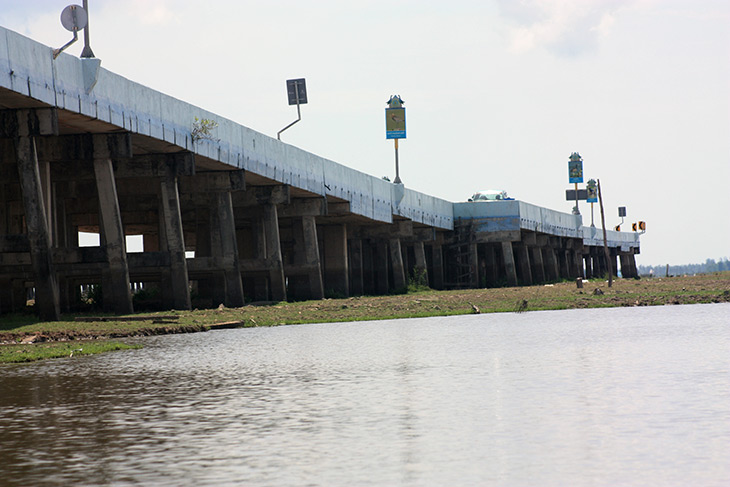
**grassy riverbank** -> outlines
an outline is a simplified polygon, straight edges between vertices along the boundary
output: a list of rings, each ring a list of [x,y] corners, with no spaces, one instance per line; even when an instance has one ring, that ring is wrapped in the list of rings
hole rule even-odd
[[[578,289],[574,281],[539,286],[445,291],[428,290],[399,295],[370,297],[370,296],[289,303],[256,303],[240,308],[224,308],[188,311],[170,311],[132,316],[130,321],[122,321],[122,317],[117,317],[94,314],[100,319],[92,321],[75,321],[78,316],[63,316],[64,322],[39,322],[31,315],[0,316],[0,343],[16,344],[22,341],[39,343],[98,340],[130,336],[203,331],[216,326],[247,327],[326,322],[380,320],[385,319],[498,312],[533,311],[537,310],[730,302],[730,272],[695,276],[645,279],[617,279],[610,289],[605,280],[587,281],[582,289]],[[1,346],[0,351],[0,363],[6,354],[7,346]],[[90,320],[90,314],[81,317]]]

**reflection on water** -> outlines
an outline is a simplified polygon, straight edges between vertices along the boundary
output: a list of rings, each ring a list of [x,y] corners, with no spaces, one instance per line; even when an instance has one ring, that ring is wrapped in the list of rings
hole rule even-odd
[[[730,304],[542,312],[233,330],[143,339],[145,349],[0,368],[0,485],[132,484],[181,485],[730,485]]]

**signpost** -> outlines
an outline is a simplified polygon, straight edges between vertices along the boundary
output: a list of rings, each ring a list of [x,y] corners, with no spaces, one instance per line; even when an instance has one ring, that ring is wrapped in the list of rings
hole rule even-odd
[[[583,183],[583,162],[581,157],[578,152],[573,152],[570,157],[568,162],[569,170],[569,183],[575,183],[575,188],[576,204],[574,210],[574,214],[578,215],[580,214],[578,206],[578,183]]]
[[[593,204],[598,202],[597,189],[597,185],[595,179],[590,179],[587,183],[587,196],[586,201],[591,204],[591,227],[595,227],[594,222],[594,209]]]
[[[280,140],[280,134],[284,131],[292,126],[296,123],[301,120],[300,104],[306,104],[307,100],[306,83],[304,78],[292,79],[286,81],[288,100],[288,104],[297,106],[298,119],[286,126],[277,133],[277,139]]]
[[[398,140],[406,137],[405,107],[403,107],[403,101],[399,95],[392,95],[388,101],[388,108],[385,109],[386,121],[386,139],[394,139],[395,155],[395,161],[396,175],[394,181],[395,184],[402,184],[399,174],[398,145]]]

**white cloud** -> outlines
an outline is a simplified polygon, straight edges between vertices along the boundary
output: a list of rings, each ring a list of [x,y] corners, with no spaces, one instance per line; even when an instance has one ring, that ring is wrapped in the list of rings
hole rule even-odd
[[[630,0],[605,0],[592,2],[571,0],[523,0],[516,2],[512,0],[497,0],[503,17],[510,22],[509,32],[511,49],[516,52],[524,52],[540,47],[560,56],[575,56],[594,50],[600,39],[609,35],[618,10],[638,2]]]

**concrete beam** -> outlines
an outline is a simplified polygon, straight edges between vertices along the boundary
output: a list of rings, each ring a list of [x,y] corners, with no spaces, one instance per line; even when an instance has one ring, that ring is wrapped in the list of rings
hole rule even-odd
[[[484,232],[478,232],[474,234],[476,243],[492,243],[513,242],[517,242],[521,240],[521,230],[508,230],[510,231]]]
[[[296,217],[302,217],[306,216],[310,217],[325,216],[327,213],[327,206],[324,198],[292,198],[289,204],[281,207],[279,210],[279,218]]]
[[[233,171],[219,171],[203,173],[197,173],[193,176],[181,176],[179,180],[180,193],[191,194],[206,194],[224,192],[243,192],[246,188],[244,170],[235,170]],[[241,206],[237,204],[233,206]]]
[[[31,137],[50,135],[58,135],[58,118],[56,108],[38,108],[36,109],[24,109],[0,110],[0,138]]]
[[[287,185],[278,185],[274,186],[256,186],[250,187],[242,192],[238,192],[233,195],[233,201],[234,207],[252,207],[264,205],[281,205],[290,203],[290,187]]]
[[[361,238],[382,239],[390,240],[395,238],[400,239],[408,239],[413,237],[413,222],[409,220],[404,220],[391,224],[387,224],[375,226],[362,226],[359,230],[359,235]]]

